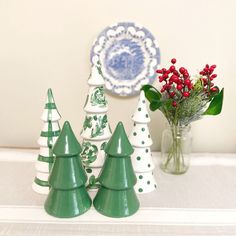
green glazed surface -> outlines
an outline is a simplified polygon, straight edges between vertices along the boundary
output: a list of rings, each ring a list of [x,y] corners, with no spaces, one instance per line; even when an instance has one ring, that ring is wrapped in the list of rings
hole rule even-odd
[[[122,157],[124,158],[118,157],[120,158],[110,156],[106,158],[104,165],[101,172],[100,173],[99,177],[99,181],[101,184],[103,186],[110,189],[120,190],[123,189],[131,188],[135,185],[137,181],[136,176],[133,169],[131,159],[130,157]]]
[[[96,196],[93,202],[95,209],[102,214],[106,216],[111,217],[117,218],[126,217],[132,215],[138,211],[139,207],[139,201],[137,197],[133,188],[124,190],[114,190],[108,189],[104,187],[100,187]]]
[[[87,176],[81,162],[80,157],[76,156],[73,156],[69,157],[56,157],[51,173],[49,177],[49,183],[51,187],[58,189],[70,189],[74,188],[79,187],[85,184],[87,180]]]
[[[108,154],[112,156],[119,157],[130,156],[133,152],[134,151],[133,148],[130,143],[127,136],[123,125],[122,122],[119,122],[112,136],[106,146],[105,151]]]
[[[68,121],[67,120],[64,124],[59,137],[58,138],[53,148],[53,153],[57,156],[71,156],[79,154],[82,150],[82,149],[72,130],[70,125]]]
[[[67,191],[63,190],[51,189],[49,193],[48,197],[44,205],[44,207],[47,213],[53,216],[61,218],[67,218],[74,217],[80,215],[84,213],[90,208],[92,203],[91,199],[86,190],[85,186],[82,186],[82,187],[74,189]]]

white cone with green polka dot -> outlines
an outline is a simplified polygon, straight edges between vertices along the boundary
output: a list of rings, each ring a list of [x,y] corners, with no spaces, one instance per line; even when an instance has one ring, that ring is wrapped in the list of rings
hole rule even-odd
[[[102,73],[100,65],[93,65],[91,72],[90,78],[88,80],[89,89],[87,97],[84,108],[86,115],[84,120],[83,127],[81,132],[81,136],[83,139],[81,156],[83,164],[88,175],[88,177],[93,176],[97,177],[104,163],[105,155],[104,151],[106,144],[109,140],[111,136],[111,130],[108,121],[107,112],[108,108],[104,90],[104,86],[105,82]]]
[[[152,157],[151,149],[152,141],[149,130],[148,125],[150,119],[146,104],[145,96],[143,91],[141,91],[139,99],[137,108],[132,118],[133,122],[133,128],[130,134],[129,139],[134,149],[134,152],[131,157],[132,159],[132,164],[137,178],[137,182],[135,186],[135,191],[140,194],[147,193],[154,191],[157,187],[154,175],[153,176],[153,171],[155,167]]]
[[[38,140],[38,144],[40,145],[40,150],[37,161],[35,165],[36,171],[36,176],[32,185],[33,190],[38,193],[44,194],[48,194],[49,188],[48,177],[54,161],[54,156],[52,152],[53,145],[54,145],[60,133],[60,127],[58,122],[61,117],[58,111],[53,97],[52,90],[48,89],[46,102],[44,110],[41,118],[44,122],[44,124],[40,136]]]

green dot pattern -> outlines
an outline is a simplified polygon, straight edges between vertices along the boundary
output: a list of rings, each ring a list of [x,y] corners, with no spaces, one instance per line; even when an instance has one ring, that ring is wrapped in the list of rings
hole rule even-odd
[[[141,188],[138,189],[139,192],[143,192],[143,189]]]
[[[147,149],[144,151],[147,153],[150,151]]]
[[[143,176],[141,175],[139,175],[139,179],[143,179]]]
[[[145,142],[143,141],[140,143],[145,144]]]
[[[141,108],[138,108],[138,111],[141,111]]]
[[[139,155],[136,159],[139,161],[140,159],[141,161],[141,157]]]
[[[148,165],[149,169],[151,166],[149,163]]]
[[[147,113],[146,116],[147,119],[149,117]]]
[[[150,183],[150,181],[147,181],[148,186]]]
[[[132,134],[135,136],[138,134],[135,132]]]
[[[144,132],[145,130],[145,128],[140,129]]]

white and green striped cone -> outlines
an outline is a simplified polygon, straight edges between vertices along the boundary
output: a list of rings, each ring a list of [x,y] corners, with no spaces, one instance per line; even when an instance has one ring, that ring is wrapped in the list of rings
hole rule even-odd
[[[140,194],[147,193],[154,191],[157,187],[155,179],[153,173],[155,167],[154,163],[152,159],[152,155],[150,146],[152,145],[152,141],[151,136],[149,132],[148,124],[150,121],[150,116],[149,116],[146,104],[145,96],[143,91],[141,91],[137,107],[132,119],[134,122],[133,128],[130,134],[129,139],[134,149],[132,156],[131,154],[132,164],[137,178],[137,182],[135,188],[136,193]]]
[[[49,89],[47,93],[47,99],[45,107],[41,118],[44,122],[43,128],[41,132],[40,136],[38,140],[38,144],[40,145],[40,150],[37,161],[35,165],[37,173],[32,186],[33,190],[38,193],[44,194],[48,194],[49,190],[48,177],[54,161],[54,156],[52,150],[53,146],[55,143],[60,133],[60,127],[58,122],[61,117],[56,107],[51,89]]]
[[[93,182],[93,178],[97,178],[99,174],[100,170],[104,163],[105,156],[104,149],[106,144],[109,140],[111,136],[111,130],[108,122],[107,113],[106,113],[108,109],[107,102],[104,91],[105,82],[102,74],[100,64],[92,66],[91,74],[88,80],[89,89],[87,98],[85,103],[84,110],[86,113],[82,131],[81,132],[81,137],[83,138],[81,155],[82,161],[88,176],[88,184]]]

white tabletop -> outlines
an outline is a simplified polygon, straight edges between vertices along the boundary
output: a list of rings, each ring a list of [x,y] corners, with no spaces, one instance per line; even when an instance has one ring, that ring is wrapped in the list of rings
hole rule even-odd
[[[141,203],[140,210],[134,215],[130,217],[119,219],[114,219],[103,216],[97,213],[93,207],[84,215],[70,219],[57,219],[46,214],[43,208],[43,204],[45,200],[45,196],[37,194],[30,188],[35,175],[34,163],[37,157],[38,150],[16,150],[0,149],[0,235],[79,235],[122,235],[155,235],[158,233],[165,235],[236,235],[236,154],[193,154],[191,167],[186,174],[178,176],[170,175],[164,173],[160,170],[158,164],[155,170],[155,174],[158,185],[157,191],[149,194],[138,195]],[[159,154],[154,152],[154,157],[158,163]],[[91,193],[91,197],[94,198],[94,193]]]

